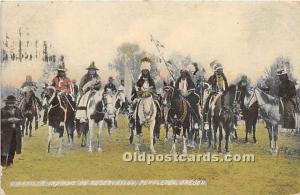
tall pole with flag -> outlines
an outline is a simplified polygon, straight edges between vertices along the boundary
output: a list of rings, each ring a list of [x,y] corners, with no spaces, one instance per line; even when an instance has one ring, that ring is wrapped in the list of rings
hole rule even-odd
[[[167,69],[173,81],[176,81],[175,76],[175,72],[173,71],[177,71],[177,67],[172,64],[171,63],[166,61],[163,55],[162,56],[161,48],[165,48],[164,45],[162,45],[156,38],[155,40],[153,36],[152,35],[151,33],[150,36],[150,40],[155,46],[159,54],[159,56],[163,61],[166,66]]]

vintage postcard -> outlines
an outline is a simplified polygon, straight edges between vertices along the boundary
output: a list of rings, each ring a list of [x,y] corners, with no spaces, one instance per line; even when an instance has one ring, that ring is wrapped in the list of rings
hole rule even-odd
[[[150,194],[300,194],[300,126],[299,122],[300,84],[300,3],[295,1],[273,2],[181,1],[2,1],[0,10],[1,53],[1,183],[0,194],[14,195],[65,194]]]

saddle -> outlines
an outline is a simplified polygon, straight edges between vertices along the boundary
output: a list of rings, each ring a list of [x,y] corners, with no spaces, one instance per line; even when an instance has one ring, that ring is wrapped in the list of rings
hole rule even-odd
[[[211,98],[209,102],[209,110],[213,110],[215,106],[216,102],[218,99],[222,94],[223,93],[217,93],[215,94],[211,97]]]

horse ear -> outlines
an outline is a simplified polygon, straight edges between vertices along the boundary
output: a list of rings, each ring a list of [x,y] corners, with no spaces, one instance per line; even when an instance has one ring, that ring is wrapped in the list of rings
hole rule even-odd
[[[167,86],[167,85],[166,81],[163,81],[163,85],[166,86]]]

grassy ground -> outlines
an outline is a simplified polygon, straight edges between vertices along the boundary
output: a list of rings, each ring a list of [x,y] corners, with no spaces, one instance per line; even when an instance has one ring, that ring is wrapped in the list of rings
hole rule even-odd
[[[300,191],[300,140],[299,136],[291,136],[281,133],[280,138],[280,151],[278,156],[272,156],[268,151],[268,143],[267,132],[263,124],[258,124],[257,129],[257,134],[258,144],[245,144],[240,140],[238,145],[234,143],[230,145],[231,154],[236,154],[251,153],[255,155],[256,163],[215,163],[203,162],[199,163],[175,162],[156,162],[150,165],[142,162],[123,162],[122,157],[123,153],[127,151],[133,151],[134,147],[128,143],[128,137],[127,122],[123,117],[119,122],[120,128],[113,131],[110,138],[105,136],[104,141],[104,153],[88,153],[86,148],[80,148],[80,140],[76,138],[74,147],[70,149],[65,149],[62,157],[57,157],[54,150],[50,154],[46,154],[47,136],[48,127],[42,127],[35,132],[32,138],[26,138],[23,147],[23,153],[15,157],[15,164],[11,167],[3,170],[2,185],[7,194],[56,194],[143,194],[200,194],[204,193],[215,194],[294,194]],[[180,186],[159,186],[131,187],[127,186],[119,187],[114,186],[110,187],[37,187],[12,188],[8,186],[11,181],[35,181],[39,180],[48,181],[116,179],[195,179],[197,178],[205,178],[209,181],[207,186],[194,186],[190,187]],[[156,146],[157,153],[168,153],[171,147],[170,143],[165,144],[161,140]],[[240,125],[238,131],[239,137],[244,137],[243,125]],[[144,144],[148,144],[148,132],[144,131],[143,139]],[[205,153],[207,145],[204,145],[201,149],[201,153]],[[200,153],[195,150],[188,152],[193,153]]]

